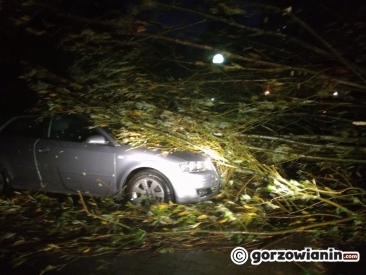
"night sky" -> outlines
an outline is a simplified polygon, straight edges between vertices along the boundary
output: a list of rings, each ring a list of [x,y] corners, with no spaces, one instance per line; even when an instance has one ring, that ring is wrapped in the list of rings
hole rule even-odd
[[[43,37],[35,37],[27,33],[22,28],[14,28],[9,21],[5,18],[4,14],[1,14],[0,19],[0,70],[1,116],[1,121],[15,115],[24,114],[26,110],[32,107],[36,102],[35,93],[27,87],[27,83],[19,78],[22,73],[22,66],[21,61],[26,61],[30,63],[41,65],[61,70],[64,70],[65,58],[61,52],[56,50],[53,46],[50,41],[46,41]]]
[[[23,113],[33,105],[36,101],[34,94],[27,86],[25,82],[17,78],[22,72],[22,67],[19,61],[24,60],[34,64],[43,65],[61,75],[66,74],[67,68],[72,63],[72,58],[65,55],[54,47],[54,41],[45,39],[41,36],[37,37],[30,35],[20,28],[14,28],[8,19],[6,14],[0,12],[0,87],[1,99],[0,120],[2,121],[10,116]],[[324,15],[324,11],[317,9],[312,9],[313,13],[304,14],[311,26],[321,28],[325,23],[325,19],[334,19],[338,20],[345,19],[365,19],[366,15],[360,11],[356,14],[364,14],[364,18],[355,18],[355,11],[357,11],[359,6],[359,1],[354,0],[349,2],[339,1],[331,1],[335,10],[342,11],[341,18],[328,14],[328,18]],[[187,24],[198,21],[200,16],[194,15],[187,17],[182,11],[171,10],[159,16],[159,20],[164,24],[173,25],[185,20]],[[75,1],[64,1],[71,11],[81,15],[88,14],[93,6],[94,1],[90,0],[79,0]],[[262,3],[275,4],[279,6],[284,7],[291,5],[301,10],[310,6],[314,6],[314,1],[287,0],[277,1],[270,0],[266,1],[258,0],[257,3]],[[127,10],[131,1],[121,0],[102,1],[107,8],[122,10]],[[262,22],[263,18],[259,15],[248,19],[244,19],[239,16],[235,16],[235,20],[240,23],[250,26],[257,26]],[[185,7],[203,11],[207,11],[207,6],[205,1],[190,0],[183,3]],[[192,33],[204,33],[208,27],[205,23],[193,26]],[[170,3],[170,0],[165,0],[160,2]],[[324,4],[330,1],[324,0]],[[150,17],[147,13],[145,16]]]

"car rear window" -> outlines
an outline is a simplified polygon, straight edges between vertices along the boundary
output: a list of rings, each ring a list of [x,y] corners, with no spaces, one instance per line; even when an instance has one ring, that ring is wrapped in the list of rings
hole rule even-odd
[[[24,137],[28,137],[41,138],[43,135],[43,123],[37,121],[35,117],[21,117],[13,120],[9,123],[0,131],[0,135],[15,136]]]

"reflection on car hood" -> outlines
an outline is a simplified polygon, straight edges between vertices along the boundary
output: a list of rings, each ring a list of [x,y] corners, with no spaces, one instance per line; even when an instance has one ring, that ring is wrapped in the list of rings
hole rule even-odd
[[[164,154],[161,150],[151,150],[144,148],[134,148],[130,145],[126,145],[128,149],[124,149],[132,155],[138,154],[140,153],[153,155],[157,156],[158,155],[164,156],[170,158],[174,158],[178,161],[183,161],[181,162],[190,161],[205,161],[210,158],[207,158],[209,157],[202,155],[204,154],[195,153],[188,151],[181,151],[173,152],[168,154]]]
[[[200,160],[204,161],[208,159],[208,158],[202,155],[197,153],[193,153],[188,151],[184,151],[182,152],[174,152],[170,154],[171,156],[182,159],[184,161],[200,161]]]

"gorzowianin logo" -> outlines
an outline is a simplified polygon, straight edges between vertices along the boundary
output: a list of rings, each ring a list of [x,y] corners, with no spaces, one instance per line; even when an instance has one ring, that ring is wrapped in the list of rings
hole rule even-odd
[[[337,250],[334,248],[329,248],[325,250],[314,250],[309,247],[307,247],[302,250],[254,250],[250,253],[251,263],[253,265],[258,265],[263,262],[331,262],[358,262],[360,258],[359,252],[353,251],[345,251]],[[244,264],[248,259],[248,254],[247,250],[241,247],[237,247],[232,250],[231,254],[231,258],[234,263],[238,265]]]
[[[231,253],[231,259],[235,264],[240,265],[244,264],[248,259],[248,254],[247,250],[241,247],[237,247],[233,249]]]

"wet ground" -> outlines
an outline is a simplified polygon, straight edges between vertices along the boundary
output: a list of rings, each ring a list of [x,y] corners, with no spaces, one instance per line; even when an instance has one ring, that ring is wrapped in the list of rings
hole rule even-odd
[[[59,271],[54,270],[44,273],[51,275],[97,275],[101,274],[116,275],[158,274],[181,275],[203,275],[207,274],[211,275],[234,274],[271,274],[275,275],[290,274],[315,275],[319,274],[340,275],[360,275],[366,274],[366,263],[365,259],[366,251],[366,245],[361,245],[357,248],[360,253],[360,261],[356,263],[305,263],[283,262],[263,263],[257,266],[253,266],[249,261],[242,265],[237,265],[233,263],[230,257],[230,250],[218,252],[211,252],[199,250],[181,251],[177,251],[169,254],[161,254],[148,251],[141,251],[137,253],[117,256],[109,254],[96,257],[85,257],[68,264]],[[63,262],[53,256],[46,256],[20,266],[13,269],[9,263],[11,256],[6,259],[0,259],[0,275],[37,275],[49,265],[57,265]],[[310,246],[307,241],[301,238],[301,236],[297,236],[289,239],[286,239],[267,249],[296,249],[301,250],[305,247]],[[346,252],[347,248],[341,248]]]

